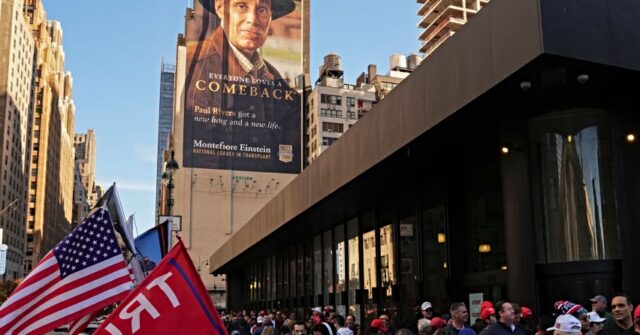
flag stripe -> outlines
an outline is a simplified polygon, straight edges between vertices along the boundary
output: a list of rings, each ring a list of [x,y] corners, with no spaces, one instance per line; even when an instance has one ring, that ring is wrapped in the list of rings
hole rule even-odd
[[[0,306],[0,334],[41,334],[58,326],[91,314],[110,304],[123,299],[129,292],[132,286],[130,275],[115,234],[113,224],[107,210],[103,208],[96,208],[88,217],[38,263],[29,276],[23,281],[4,305]]]
[[[10,330],[14,330],[24,323],[36,319],[43,314],[45,315],[50,314],[49,308],[57,309],[72,302],[73,304],[75,298],[80,297],[81,300],[84,295],[93,295],[92,290],[98,289],[103,285],[107,285],[111,283],[115,280],[123,277],[124,281],[130,283],[129,273],[126,268],[124,268],[117,271],[110,273],[106,276],[102,276],[97,279],[76,287],[70,290],[62,290],[62,294],[55,295],[53,294],[47,294],[48,300],[38,305],[36,308],[21,316],[21,321],[16,323]]]
[[[68,333],[71,335],[76,335],[87,327],[96,314],[97,313],[90,313],[79,319],[73,322],[69,325]]]
[[[89,299],[79,302],[76,304],[53,313],[32,323],[17,334],[23,335],[40,330],[48,330],[49,324],[79,313],[85,314],[87,309],[94,309],[93,307],[97,304],[101,304],[105,302],[110,303],[120,300],[126,296],[129,292],[131,287],[131,283],[127,282],[93,296]]]
[[[68,285],[72,286],[92,280],[92,277],[101,275],[104,272],[101,272],[102,268],[108,267],[112,265],[120,265],[119,267],[125,267],[123,259],[121,255],[117,255],[101,263],[99,263],[69,276],[62,281],[59,280],[59,272],[56,265],[55,273],[57,281],[46,290],[40,290],[39,292],[29,299],[30,301],[20,306],[14,310],[8,310],[9,314],[0,318],[0,330],[16,317],[20,314],[24,315],[34,308],[36,304],[40,303],[43,299],[57,296],[56,292]],[[3,308],[1,312],[5,312],[4,305]],[[5,313],[0,313],[1,316]]]
[[[5,308],[10,307],[11,305],[35,292],[36,293],[41,290],[44,286],[51,282],[52,274],[57,275],[58,274],[56,261],[52,254],[48,254],[49,259],[44,259],[38,264],[38,268],[31,273],[25,280],[23,283],[28,286],[21,285],[20,290],[16,290],[8,300],[2,305],[3,309],[2,312],[5,312]],[[44,266],[41,269],[40,266]],[[31,282],[35,282],[32,285]]]
[[[193,294],[193,296],[197,299],[198,303],[208,319],[218,333],[221,335],[226,334],[222,330],[219,324],[217,323],[202,299],[196,288],[194,287],[192,282],[189,279],[184,270],[177,262],[175,258],[168,260],[180,273],[183,278],[188,285]]]

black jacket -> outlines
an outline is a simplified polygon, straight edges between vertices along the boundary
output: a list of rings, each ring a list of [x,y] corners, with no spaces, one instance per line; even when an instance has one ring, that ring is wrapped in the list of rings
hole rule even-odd
[[[488,335],[525,335],[521,328],[513,326],[513,331],[510,326],[500,322],[496,322],[498,323],[492,325],[487,328],[485,334]]]

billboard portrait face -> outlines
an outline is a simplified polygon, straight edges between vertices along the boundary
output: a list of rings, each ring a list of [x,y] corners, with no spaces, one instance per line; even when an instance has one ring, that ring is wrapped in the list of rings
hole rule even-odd
[[[259,48],[263,45],[267,38],[271,22],[271,17],[272,13],[270,0],[230,0],[226,1],[217,1],[215,6],[217,16],[222,19],[222,24],[227,35],[229,42],[238,48],[245,56],[250,57]]]
[[[302,5],[300,0],[199,0],[187,21],[186,37],[187,61],[185,89],[184,167],[266,172],[299,173],[301,169],[301,127],[302,97],[295,81],[302,76]]]

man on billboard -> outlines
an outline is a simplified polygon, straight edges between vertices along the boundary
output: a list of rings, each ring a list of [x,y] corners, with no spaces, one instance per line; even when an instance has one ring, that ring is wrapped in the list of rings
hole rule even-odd
[[[283,80],[282,76],[268,61],[264,60],[258,52],[259,48],[263,46],[268,37],[271,21],[286,15],[295,9],[294,0],[215,0],[215,12],[220,21],[220,25],[216,28],[211,36],[203,45],[203,50],[208,50],[207,54],[204,59],[200,60],[201,65],[212,72],[223,72],[231,76],[247,76],[258,79]],[[225,64],[227,68],[222,71]]]
[[[289,83],[273,65],[262,57],[261,49],[269,37],[272,22],[296,10],[295,0],[203,0],[213,5],[208,9],[215,13],[217,25],[209,35],[201,40],[196,47],[187,47],[188,69],[186,107],[187,116],[193,117],[194,123],[185,123],[185,166],[221,169],[232,169],[254,171],[298,173],[300,169],[301,125],[301,96]],[[279,52],[286,56],[286,47]]]

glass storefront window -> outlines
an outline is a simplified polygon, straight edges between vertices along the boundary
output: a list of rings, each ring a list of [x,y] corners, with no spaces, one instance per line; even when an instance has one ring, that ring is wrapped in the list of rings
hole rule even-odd
[[[311,297],[313,294],[313,276],[314,278],[313,271],[313,264],[312,259],[313,247],[311,241],[308,241],[303,243],[304,253],[304,276],[305,278],[304,283],[305,287],[304,292],[305,297]],[[311,304],[312,300],[305,299],[305,304]]]
[[[379,232],[380,254],[380,277],[381,287],[385,288],[385,296],[390,297],[392,294],[392,290],[391,286],[396,284],[394,241],[394,210],[393,206],[389,206],[380,210],[379,219],[380,227]]]
[[[400,297],[402,297],[400,311],[401,318],[397,326],[410,328],[414,326],[415,322],[415,307],[419,305],[417,280],[419,275],[419,247],[417,235],[418,234],[417,199],[409,195],[400,203],[398,214],[399,244],[398,242],[400,257],[399,263],[400,267]]]
[[[360,288],[360,277],[359,268],[360,264],[359,259],[359,247],[358,224],[357,218],[348,221],[347,226],[348,252],[347,256],[348,286],[348,304],[349,308],[348,313],[354,315],[356,318],[356,322],[359,323],[360,313],[361,308],[359,304],[356,304],[356,294]]]
[[[361,228],[364,233],[362,235],[362,269],[361,278],[365,292],[363,311],[364,309],[362,324],[363,328],[370,324],[373,319],[377,318],[378,307],[377,300],[374,300],[374,288],[378,288],[377,259],[376,248],[375,211],[371,211],[365,212],[362,216]]]
[[[447,246],[450,238],[446,229],[446,214],[444,202],[444,193],[442,184],[425,186],[421,204],[422,210],[422,266],[423,300],[430,301],[437,310],[447,310],[448,305],[446,283],[449,275]]]
[[[318,300],[318,296],[322,294],[322,287],[323,289],[322,280],[322,253],[321,236],[316,234],[313,239],[313,260],[314,282],[314,306],[318,306],[322,303]]]
[[[612,142],[608,117],[605,111],[590,109],[575,109],[541,116],[530,120],[531,145],[534,152],[533,168],[542,192],[538,207],[542,213],[536,221],[536,227],[544,246],[544,254],[541,261],[550,263],[557,262],[614,259],[620,257],[618,238],[618,225],[615,205]]]
[[[346,292],[346,286],[347,276],[345,264],[346,262],[346,245],[344,237],[344,225],[339,225],[334,228],[335,250],[336,259],[335,262],[336,282],[335,289],[336,295],[335,299],[336,303],[336,312],[339,314],[344,316],[346,313],[346,301],[342,301],[342,292]]]
[[[330,306],[330,300],[329,296],[334,293],[334,277],[333,252],[332,235],[332,231],[328,230],[323,233],[323,256],[324,264],[323,268],[324,272],[324,277],[323,294],[326,306]]]
[[[296,297],[298,300],[298,305],[302,304],[302,298],[304,295],[303,291],[304,287],[304,277],[303,266],[304,256],[303,249],[302,245],[298,245],[296,248],[297,255],[296,256]]]

